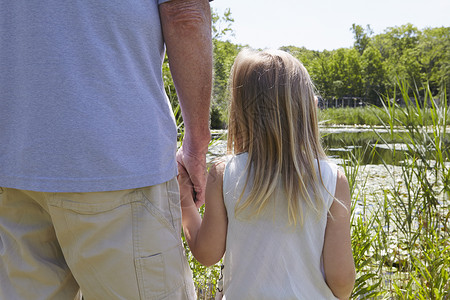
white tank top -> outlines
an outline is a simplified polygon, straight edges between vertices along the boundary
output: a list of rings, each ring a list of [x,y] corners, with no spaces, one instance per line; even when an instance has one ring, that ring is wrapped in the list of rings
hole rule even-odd
[[[228,226],[224,264],[224,299],[232,300],[239,299],[337,299],[326,284],[323,273],[322,260],[322,253],[327,217],[327,210],[332,204],[336,186],[337,166],[329,161],[320,161],[321,174],[327,191],[323,189],[322,194],[325,201],[320,217],[305,205],[303,206],[304,218],[303,226],[288,226],[286,199],[283,193],[276,194],[276,205],[268,204],[266,212],[252,219],[235,218],[234,208],[246,181],[246,166],[248,154],[243,153],[231,158],[228,162],[224,172],[223,187],[224,200],[228,216]],[[251,178],[245,192],[250,192]]]

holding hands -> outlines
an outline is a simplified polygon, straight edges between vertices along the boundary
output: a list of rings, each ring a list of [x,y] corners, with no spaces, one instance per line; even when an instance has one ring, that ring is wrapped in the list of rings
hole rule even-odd
[[[180,189],[182,200],[188,196],[193,199],[189,200],[194,202],[197,208],[201,207],[205,202],[206,178],[207,171],[206,168],[206,154],[208,145],[201,147],[198,146],[202,143],[192,143],[189,138],[185,136],[182,147],[178,151],[176,156],[177,160],[179,176],[178,179],[180,185]]]

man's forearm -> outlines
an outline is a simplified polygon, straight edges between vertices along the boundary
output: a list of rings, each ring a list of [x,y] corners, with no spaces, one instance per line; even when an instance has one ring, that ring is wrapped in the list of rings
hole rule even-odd
[[[170,68],[181,107],[186,133],[186,138],[194,142],[191,151],[205,151],[210,138],[209,125],[209,113],[212,82],[212,53],[211,30],[211,14],[208,0],[173,0],[160,5],[160,11],[164,37],[166,45]],[[203,149],[195,149],[196,145]]]

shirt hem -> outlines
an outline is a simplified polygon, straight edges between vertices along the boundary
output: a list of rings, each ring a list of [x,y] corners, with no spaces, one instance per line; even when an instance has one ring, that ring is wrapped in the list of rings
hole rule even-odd
[[[64,179],[21,178],[5,176],[0,176],[0,187],[34,191],[41,192],[53,192],[57,193],[72,192],[100,192],[121,190],[137,188],[156,185],[168,181],[177,176],[177,171],[175,167],[159,175],[149,174],[133,176],[108,178],[86,178]]]

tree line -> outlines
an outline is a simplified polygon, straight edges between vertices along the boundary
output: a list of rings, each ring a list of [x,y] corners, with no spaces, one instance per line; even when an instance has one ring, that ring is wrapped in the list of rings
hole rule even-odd
[[[300,59],[308,70],[320,93],[326,99],[339,98],[349,96],[362,98],[365,102],[377,104],[381,95],[385,95],[395,87],[399,80],[407,83],[420,91],[426,87],[422,86],[427,83],[433,95],[437,95],[450,87],[450,27],[430,28],[420,30],[411,24],[387,28],[382,34],[374,35],[369,25],[365,29],[360,25],[353,24],[351,29],[354,34],[354,45],[350,48],[342,48],[331,51],[313,51],[292,46],[281,48],[290,52]]]
[[[386,28],[383,33],[374,35],[370,25],[364,26],[353,24],[350,29],[354,36],[354,43],[352,47],[333,50],[317,51],[295,46],[284,46],[279,49],[289,52],[300,60],[308,70],[315,85],[318,93],[324,102],[333,103],[335,99],[349,98],[358,99],[361,103],[378,105],[380,96],[390,95],[400,81],[408,84],[419,92],[425,89],[427,84],[432,94],[436,96],[450,90],[450,27],[427,28],[420,30],[411,24]],[[214,83],[213,89],[211,115],[211,128],[221,128],[225,125],[228,93],[228,81],[232,64],[239,51],[248,45],[233,44],[227,37],[233,33],[232,26],[234,21],[229,9],[222,15],[212,11],[213,27]],[[166,88],[173,105],[177,105],[176,94],[171,79],[169,70],[166,63],[163,73]]]

